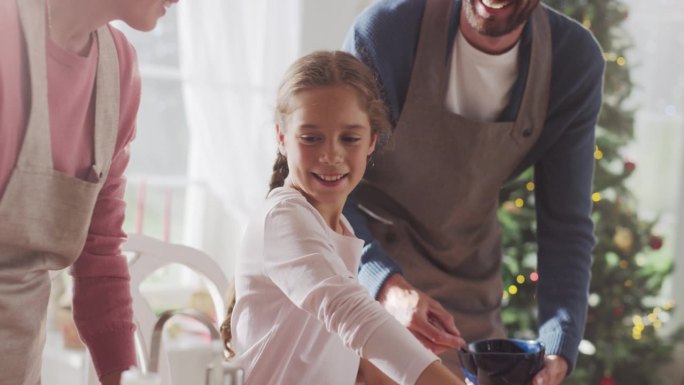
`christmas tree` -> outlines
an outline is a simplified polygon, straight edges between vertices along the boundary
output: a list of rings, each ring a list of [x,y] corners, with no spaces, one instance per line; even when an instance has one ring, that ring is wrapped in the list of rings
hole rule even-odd
[[[581,345],[576,370],[565,384],[600,385],[652,385],[664,383],[658,376],[658,367],[671,360],[674,344],[684,336],[681,331],[665,339],[658,331],[667,320],[674,306],[673,301],[658,297],[663,282],[672,271],[672,262],[664,268],[650,262],[649,256],[662,247],[664,239],[653,231],[657,220],[643,220],[636,210],[637,202],[625,183],[637,164],[623,157],[621,150],[633,140],[634,111],[625,106],[633,86],[625,54],[632,44],[621,25],[628,15],[628,8],[619,0],[546,0],[547,4],[578,21],[592,32],[602,47],[606,61],[604,100],[598,123],[595,156],[596,162],[593,199],[593,215],[597,245],[593,253],[593,264],[585,338]],[[535,292],[537,283],[535,220],[533,171],[530,169],[502,190],[499,214],[504,232],[504,299],[503,320],[511,335],[524,338],[534,338],[537,329]]]

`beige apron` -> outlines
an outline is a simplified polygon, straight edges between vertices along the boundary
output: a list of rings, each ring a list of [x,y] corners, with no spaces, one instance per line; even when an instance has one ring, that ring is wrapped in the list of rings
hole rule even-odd
[[[80,254],[84,246],[94,206],[109,169],[118,131],[119,107],[119,74],[117,54],[111,35],[106,26],[97,31],[99,54],[96,82],[96,109],[94,139],[94,163],[88,180],[82,180],[54,170],[51,152],[46,61],[45,0],[18,0],[19,14],[27,48],[31,85],[31,108],[24,139],[16,164],[0,203],[0,357],[0,385],[35,385],[40,383],[41,358],[45,335],[45,319],[50,287],[48,271],[64,268],[72,264]]]
[[[401,266],[408,281],[441,303],[455,318],[456,324],[467,341],[505,335],[500,318],[502,291],[501,269],[502,257],[501,231],[497,216],[499,190],[538,138],[545,120],[551,67],[551,35],[545,10],[540,5],[532,14],[532,44],[530,66],[519,113],[515,122],[477,122],[448,111],[445,104],[450,64],[447,60],[448,30],[454,0],[427,0],[417,51],[407,97],[398,123],[388,147],[368,170],[359,190],[360,208],[367,213],[371,231],[392,258]],[[454,370],[459,366],[455,353],[451,351],[441,358]]]

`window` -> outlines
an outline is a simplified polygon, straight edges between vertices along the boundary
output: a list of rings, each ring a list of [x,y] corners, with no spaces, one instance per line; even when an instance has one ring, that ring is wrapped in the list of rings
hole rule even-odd
[[[179,65],[177,7],[171,7],[165,17],[160,20],[155,30],[148,33],[138,32],[119,22],[114,25],[123,31],[136,49],[138,56],[142,81],[142,95],[137,124],[137,134],[132,146],[131,160],[127,171],[128,181],[126,196],[127,206],[125,230],[130,233],[139,232],[173,242],[181,242],[183,238],[183,220],[185,195],[188,184],[187,173],[189,133],[187,127],[182,91],[182,82]]]
[[[651,2],[641,2],[637,0],[628,0],[630,17],[625,25],[635,43],[627,59],[635,86],[632,94],[635,110],[635,140],[627,153],[636,162],[637,168],[628,183],[640,201],[639,211],[651,218],[659,217],[659,225],[655,230],[663,236],[665,241],[662,248],[656,257],[659,263],[667,263],[674,257],[676,270],[662,296],[674,299],[678,305],[675,319],[667,327],[671,330],[677,325],[684,325],[684,296],[684,214],[682,199],[684,188],[684,95],[681,91],[684,87],[684,74],[681,70],[684,65],[684,33],[681,28],[684,23],[684,8],[680,2],[669,0],[658,0]]]
[[[141,233],[174,243],[183,243],[186,196],[191,183],[187,177],[189,131],[187,125],[182,90],[182,79],[179,64],[178,7],[171,7],[152,32],[140,32],[132,29],[122,22],[113,23],[117,28],[123,31],[137,52],[142,83],[141,105],[138,113],[136,137],[131,146],[131,158],[127,171],[128,181],[125,198],[127,206],[124,228],[127,233]],[[165,308],[183,306],[187,299],[176,294],[198,285],[198,277],[186,268],[173,265],[158,271],[146,281],[143,289],[149,296],[149,300],[154,308]]]

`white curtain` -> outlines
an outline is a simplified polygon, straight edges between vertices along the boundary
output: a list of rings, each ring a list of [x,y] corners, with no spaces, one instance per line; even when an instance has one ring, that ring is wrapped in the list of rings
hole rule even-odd
[[[300,41],[300,0],[192,0],[179,2],[180,64],[184,84],[183,92],[190,135],[189,152],[189,178],[195,182],[186,196],[186,243],[204,250],[218,259],[226,272],[231,273],[233,260],[248,215],[265,197],[276,150],[273,117],[276,88],[285,70],[298,56]]]

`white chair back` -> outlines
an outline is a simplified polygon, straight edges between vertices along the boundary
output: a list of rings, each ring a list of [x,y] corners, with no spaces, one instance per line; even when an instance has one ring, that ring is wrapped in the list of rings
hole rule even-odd
[[[131,279],[130,283],[134,318],[137,327],[136,334],[136,352],[139,368],[148,368],[153,330],[158,318],[140,291],[140,285],[150,274],[163,267],[170,264],[178,264],[188,267],[199,275],[205,283],[212,300],[216,317],[216,325],[217,331],[225,316],[226,312],[224,297],[229,287],[228,280],[217,262],[203,252],[190,247],[169,243],[147,236],[139,234],[131,234],[123,246],[123,252],[134,254],[129,263],[129,268]],[[161,376],[162,385],[172,385],[171,372],[166,354],[161,354],[159,364],[158,372]],[[91,385],[99,384],[89,381]],[[165,351],[162,346],[161,352]]]

